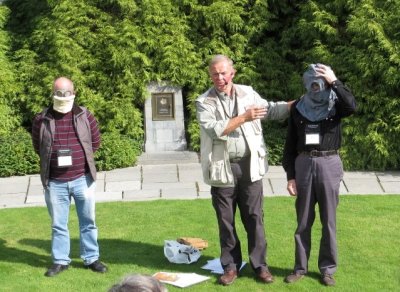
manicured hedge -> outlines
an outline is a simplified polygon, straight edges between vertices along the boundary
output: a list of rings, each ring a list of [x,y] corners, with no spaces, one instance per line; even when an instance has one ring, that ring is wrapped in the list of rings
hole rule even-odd
[[[89,107],[98,120],[103,134],[113,136],[114,140],[131,141],[138,145],[144,144],[143,107],[147,84],[152,81],[163,80],[183,87],[186,110],[185,114],[191,150],[199,151],[199,128],[195,116],[194,99],[211,85],[207,72],[207,63],[211,56],[218,53],[228,54],[234,61],[237,69],[236,82],[251,85],[264,97],[273,101],[297,99],[304,93],[301,76],[308,63],[322,62],[332,66],[338,77],[351,88],[358,102],[358,113],[344,121],[344,134],[342,154],[346,169],[399,169],[400,159],[400,100],[398,96],[400,89],[399,59],[400,1],[368,0],[317,0],[313,1],[239,0],[225,1],[195,0],[68,0],[54,1],[6,0],[0,7],[0,63],[2,67],[0,87],[0,113],[0,136],[21,129],[29,129],[33,116],[48,104],[52,82],[57,76],[65,75],[75,82],[79,104]],[[272,164],[279,164],[286,126],[284,122],[266,125],[265,134]],[[140,147],[131,152],[131,144],[122,142],[115,152],[116,157],[134,156],[140,153]],[[98,163],[108,169],[121,166],[116,159],[107,159],[107,155],[98,155]],[[126,159],[131,164],[136,159]]]

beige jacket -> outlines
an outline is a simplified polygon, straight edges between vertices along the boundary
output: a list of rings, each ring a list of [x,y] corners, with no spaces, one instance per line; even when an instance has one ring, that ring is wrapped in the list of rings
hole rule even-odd
[[[197,117],[200,125],[201,143],[201,162],[204,182],[212,186],[221,187],[225,187],[234,186],[233,175],[231,169],[227,147],[228,136],[222,134],[229,121],[225,114],[220,100],[214,88],[211,88],[196,99]],[[268,167],[266,156],[267,152],[263,137],[261,121],[259,119],[253,121],[244,123],[241,127],[248,145],[250,149],[251,157],[250,177],[253,182],[261,179],[266,172]],[[249,86],[235,84],[234,87],[236,91],[238,115],[243,114],[249,106],[253,105],[264,106],[268,107],[268,113],[265,119],[285,119],[288,115],[287,102],[269,102],[261,97]]]

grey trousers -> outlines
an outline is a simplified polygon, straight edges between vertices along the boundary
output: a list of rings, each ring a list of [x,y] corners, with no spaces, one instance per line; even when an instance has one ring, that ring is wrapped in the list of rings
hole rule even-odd
[[[247,234],[249,259],[252,267],[257,274],[267,268],[266,259],[266,251],[267,245],[265,236],[263,214],[263,192],[262,181],[251,182],[250,177],[250,163],[249,158],[237,163],[232,163],[232,169],[235,181],[235,187],[224,188],[220,187],[212,187],[211,190],[213,206],[216,212],[219,229],[220,244],[221,250],[221,264],[225,270],[235,270],[239,271],[242,261],[241,246],[236,230],[235,223],[235,215],[237,207],[239,208],[241,219]]]
[[[311,230],[315,217],[315,206],[318,202],[320,219],[322,226],[322,233],[319,250],[318,265],[319,269],[322,274],[331,274],[335,273],[337,266],[336,218],[336,211],[339,201],[339,192],[340,182],[343,176],[343,169],[341,160],[339,155],[335,155],[323,157],[310,157],[301,153],[296,159],[295,167],[296,171],[296,175],[297,197],[296,201],[297,227],[294,237],[295,239],[295,262],[294,271],[301,274],[307,273],[311,247]]]

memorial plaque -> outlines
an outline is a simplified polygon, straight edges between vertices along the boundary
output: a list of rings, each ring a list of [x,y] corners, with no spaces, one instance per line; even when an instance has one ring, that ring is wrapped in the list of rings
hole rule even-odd
[[[172,93],[152,93],[152,107],[153,111],[152,116],[152,120],[158,121],[167,120],[172,120],[175,118],[174,107],[175,109],[174,102],[174,94]]]
[[[184,107],[181,87],[174,86],[164,81],[158,82],[150,82],[147,87],[148,94],[145,101],[145,110],[144,114],[145,124],[145,152],[150,153],[158,153],[161,151],[182,151],[187,149],[187,145],[185,132],[184,113]]]

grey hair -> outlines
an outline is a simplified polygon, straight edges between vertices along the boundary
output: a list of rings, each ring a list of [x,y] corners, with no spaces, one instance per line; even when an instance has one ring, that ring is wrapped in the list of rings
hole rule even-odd
[[[220,54],[213,56],[209,63],[209,72],[211,68],[211,67],[216,64],[221,62],[226,61],[233,69],[233,61],[228,57],[224,55]]]
[[[121,282],[112,286],[107,292],[168,292],[167,288],[159,281],[151,276],[145,275],[133,274],[135,275],[129,275],[124,278]]]

